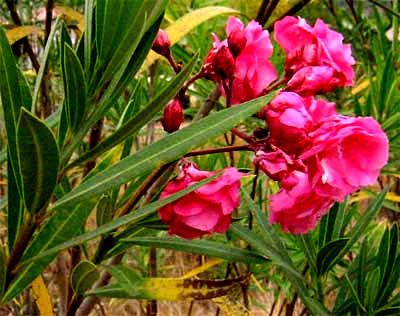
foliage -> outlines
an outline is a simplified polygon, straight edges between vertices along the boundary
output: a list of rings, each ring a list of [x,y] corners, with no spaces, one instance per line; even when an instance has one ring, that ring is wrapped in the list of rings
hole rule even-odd
[[[278,191],[277,184],[253,167],[251,153],[246,151],[226,152],[217,148],[234,145],[244,149],[243,140],[235,140],[231,131],[238,125],[245,133],[263,127],[264,122],[255,116],[275,95],[275,91],[227,109],[214,83],[203,78],[194,82],[212,45],[211,33],[223,34],[227,13],[254,18],[265,1],[237,1],[87,0],[57,2],[59,16],[53,20],[50,30],[32,14],[39,9],[46,11],[43,1],[13,1],[23,25],[15,20],[6,4],[0,4],[1,16],[14,26],[0,27],[0,91],[2,112],[0,116],[0,201],[2,234],[0,250],[0,304],[15,309],[14,303],[29,287],[42,314],[50,310],[57,301],[46,288],[42,276],[56,258],[68,257],[71,266],[66,273],[67,286],[65,306],[58,306],[67,315],[75,315],[79,306],[90,309],[92,297],[157,300],[191,300],[210,299],[228,313],[246,315],[257,302],[249,300],[254,289],[275,291],[276,300],[283,292],[287,315],[297,307],[312,315],[398,315],[400,311],[398,288],[400,273],[400,254],[398,220],[400,197],[399,155],[400,143],[400,115],[398,21],[398,0],[391,7],[381,1],[313,1],[303,8],[300,1],[281,2],[264,25],[269,26],[288,11],[301,9],[304,16],[318,17],[323,4],[329,11],[328,20],[351,42],[356,60],[356,85],[352,88],[339,89],[328,95],[329,100],[336,102],[342,114],[374,117],[388,134],[390,145],[390,160],[383,170],[377,185],[353,194],[340,203],[335,203],[313,231],[299,235],[286,234],[268,220],[268,196]],[[241,203],[228,233],[190,241],[165,235],[166,225],[155,215],[158,209],[217,179],[220,174],[194,184],[164,199],[159,199],[162,189],[177,172],[179,161],[189,155],[204,170],[214,170],[234,165],[247,174],[242,178]],[[213,265],[200,267],[187,277],[164,276],[164,255],[173,252],[191,253],[194,258],[220,258]],[[167,135],[159,127],[163,109],[173,98],[183,96],[184,128]],[[172,40],[172,55],[176,58],[179,71],[173,72],[167,59],[152,52],[151,47],[161,25],[168,31]],[[282,71],[286,60],[282,50],[276,49],[272,59]],[[393,30],[394,38],[388,39],[387,30]],[[147,310],[154,313],[154,305],[148,304]],[[147,263],[154,271],[146,272]],[[191,277],[203,272],[200,279]],[[272,314],[275,305],[267,307]],[[134,253],[131,263],[127,258]]]

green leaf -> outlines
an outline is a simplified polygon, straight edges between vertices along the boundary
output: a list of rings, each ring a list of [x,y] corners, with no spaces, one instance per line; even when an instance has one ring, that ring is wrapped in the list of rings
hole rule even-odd
[[[398,227],[395,223],[389,233],[389,229],[386,230],[381,242],[377,258],[379,264],[380,270],[382,273],[381,275],[379,296],[377,300],[377,306],[384,305],[391,295],[394,289],[394,285],[398,279],[400,273],[398,264],[400,255],[398,252],[399,235]]]
[[[26,89],[21,86],[28,83],[24,80],[20,80],[23,76],[20,70],[17,66],[12,50],[2,27],[0,27],[0,72],[1,76],[0,85],[0,92],[1,100],[4,116],[4,121],[7,135],[9,156],[15,177],[15,181],[19,192],[22,196],[22,180],[20,174],[16,138],[16,133],[18,118],[21,107],[30,108],[32,100],[23,93]]]
[[[257,112],[273,98],[274,94],[270,94],[231,108],[226,109],[195,122],[189,126],[167,136],[145,148],[134,155],[126,158],[120,161],[111,167],[87,180],[54,204],[53,208],[57,209],[73,205],[85,200],[102,194],[121,185],[142,174],[155,169],[161,165],[177,160],[192,149],[201,145],[229,130],[235,126],[239,120],[243,119]]]
[[[23,257],[23,260],[20,262],[21,266],[28,265],[58,253],[58,252],[83,243],[110,232],[124,225],[130,225],[140,221],[148,216],[153,214],[158,209],[176,200],[206,184],[218,178],[218,174],[198,182],[195,184],[164,199],[161,199],[126,215],[118,218],[91,231],[83,234],[75,238],[63,238],[62,229],[70,227],[71,230],[76,230],[77,224],[71,225],[71,223],[64,223],[71,219],[71,222],[73,222],[79,219],[80,221],[85,220],[89,213],[87,212],[82,213],[83,207],[78,207],[72,211],[68,209],[56,212],[47,225],[49,230],[53,229],[57,232],[55,233],[48,234],[49,236],[58,235],[59,240],[51,245],[46,244],[42,249],[32,248],[37,252],[32,252],[28,255]],[[44,242],[46,237],[43,232],[43,238],[42,243]],[[60,228],[60,222],[64,224]]]
[[[368,207],[364,212],[361,218],[356,222],[354,226],[351,230],[346,237],[350,238],[346,246],[342,250],[341,254],[337,257],[339,258],[349,251],[350,249],[365,232],[365,230],[370,223],[379,211],[381,207],[387,192],[388,188],[386,187],[375,199]]]
[[[0,301],[4,293],[6,285],[6,270],[7,264],[6,260],[2,247],[0,247]]]
[[[79,60],[74,51],[68,44],[64,43],[64,56],[63,79],[65,96],[64,105],[66,108],[67,119],[70,129],[74,131],[78,128],[84,116],[87,93],[86,82],[84,72]]]
[[[14,171],[11,165],[11,159],[9,158],[7,162],[7,174],[8,178],[7,187],[8,206],[7,211],[7,234],[8,238],[7,240],[9,252],[10,253],[12,252],[15,243],[18,238],[18,236],[24,212],[24,209],[22,201],[18,191]]]
[[[121,74],[117,73],[112,74],[114,79],[120,77],[119,81],[114,81],[105,85],[104,88],[99,90],[99,94],[96,94],[93,98],[95,105],[91,114],[83,123],[81,128],[79,129],[69,145],[63,153],[62,159],[62,164],[66,163],[75,149],[78,147],[82,140],[86,135],[89,129],[93,127],[102,116],[108,108],[114,104],[116,98],[118,98],[132,79],[142,64],[144,59],[151,47],[155,36],[156,36],[162,16],[160,17],[143,36],[134,54],[130,59],[127,66],[120,70]]]
[[[255,233],[247,228],[236,223],[231,226],[230,231],[247,242],[262,254],[267,257],[271,258],[274,264],[278,266],[289,280],[309,310],[315,315],[329,315],[329,312],[321,304],[321,303],[309,296],[306,284],[300,272],[296,268],[293,263],[280,255],[275,253],[270,246],[266,243]]]
[[[189,241],[176,237],[139,237],[122,239],[121,242],[131,243],[137,245],[169,249],[190,253],[206,255],[213,257],[221,258],[228,261],[250,263],[265,263],[266,259],[256,252],[242,249],[218,242],[207,240],[193,240]]]
[[[168,101],[176,95],[183,83],[190,74],[195,63],[198,55],[195,55],[187,66],[175,77],[169,83],[147,106],[131,118],[129,119],[111,135],[104,140],[91,150],[80,157],[67,167],[70,168],[89,160],[90,160],[100,155],[123,141],[128,137],[134,135],[145,125],[166,105]]]
[[[41,58],[39,71],[36,78],[35,83],[32,102],[31,108],[31,112],[35,112],[36,105],[38,100],[40,88],[44,77],[46,67],[50,54],[50,49],[55,41],[55,38],[62,20],[61,21],[61,17],[59,17],[56,21],[52,27]]]
[[[97,70],[101,72],[101,78],[98,82],[96,76],[92,82],[92,83],[96,85],[94,95],[98,95],[107,86],[114,86],[119,82],[138,46],[143,36],[151,26],[162,14],[167,2],[166,0],[145,0],[141,8],[137,10],[137,5],[134,3],[134,11],[136,11],[134,17],[124,30],[122,39],[119,43],[115,43],[112,49],[112,56],[110,56],[110,60],[106,60],[106,65],[99,64]],[[120,1],[118,1],[118,5],[116,6],[116,2],[107,1],[109,2],[110,10],[115,10],[116,7],[120,7]],[[104,16],[106,18],[108,17],[107,12],[111,12],[106,10]],[[114,21],[105,21],[105,23],[111,23],[115,24]],[[132,1],[126,3],[132,5]],[[109,34],[102,34],[106,37]],[[130,12],[131,8],[127,11]]]
[[[123,38],[126,34],[126,32],[132,24],[132,17],[141,18],[137,16],[137,13],[140,8],[143,1],[133,0],[120,0],[116,1],[108,0],[104,0],[100,1],[97,1],[96,8],[96,41],[97,55],[101,62],[108,61],[115,51],[115,48],[122,42]],[[118,20],[118,24],[114,22]]]
[[[390,316],[388,315],[396,316],[400,315],[400,307],[398,306],[394,306],[396,307],[385,307],[380,309],[376,311],[375,311],[373,315],[380,316]]]
[[[95,282],[100,278],[100,274],[96,266],[92,263],[88,261],[82,261],[77,265],[76,265],[72,272],[71,279],[71,284],[74,291],[77,295],[82,295],[92,287]]]
[[[350,201],[350,197],[347,197],[344,202],[340,203],[338,209],[335,219],[335,221],[332,233],[332,239],[339,239],[345,227],[344,222],[345,214],[348,203]]]
[[[328,272],[331,267],[333,262],[336,262],[337,257],[341,252],[346,245],[350,238],[343,238],[341,239],[334,240],[325,244],[318,252],[316,261],[317,271],[318,275],[322,275]]]
[[[352,295],[355,301],[361,309],[362,311],[366,313],[367,312],[360,299],[358,296],[356,291],[350,279],[346,273],[344,276],[347,283],[349,287],[351,295]],[[342,309],[344,307],[343,305]]]
[[[379,284],[381,272],[379,266],[372,271],[370,271],[367,275],[366,289],[365,306],[368,311],[373,311],[375,306],[375,303],[379,293]]]
[[[2,303],[5,303],[12,299],[22,292],[37,276],[41,274],[46,266],[55,258],[56,252],[40,257],[40,259],[30,260],[39,254],[43,253],[48,249],[52,248],[70,239],[80,232],[95,203],[78,204],[74,209],[65,209],[59,210],[45,222],[40,230],[35,236],[33,240],[28,246],[23,255],[16,270],[16,275],[14,279],[4,295]],[[27,262],[23,267],[22,262]]]
[[[273,253],[276,258],[282,258],[286,261],[290,262],[291,260],[287,252],[283,243],[279,237],[275,232],[273,226],[269,224],[266,213],[262,211],[258,205],[252,200],[248,192],[243,189],[242,188],[243,196],[242,206],[250,210],[254,213],[255,219],[260,228],[260,233],[266,244],[268,245],[270,253]]]
[[[100,200],[97,206],[96,215],[96,223],[98,227],[107,223],[111,221],[113,217],[113,207],[111,199],[109,195],[104,195]]]
[[[320,239],[320,247],[321,247],[328,243],[332,240],[332,235],[339,207],[339,203],[335,203],[331,208],[327,214],[328,215],[324,216],[324,220],[323,225],[320,225],[320,231],[319,229]]]
[[[85,0],[85,19],[84,47],[84,65],[85,73],[88,79],[91,71],[92,51],[93,43],[94,35],[93,37],[94,31],[94,12],[95,4],[96,0]]]
[[[17,130],[17,142],[21,172],[23,183],[23,197],[27,208],[31,213],[35,213],[45,206],[49,200],[56,184],[59,159],[58,147],[51,131],[46,125],[23,108],[21,108],[21,112]]]

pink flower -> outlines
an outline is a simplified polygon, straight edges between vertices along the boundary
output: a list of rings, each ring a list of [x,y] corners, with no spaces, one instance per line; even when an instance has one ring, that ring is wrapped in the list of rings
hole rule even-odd
[[[342,79],[342,75],[333,68],[329,66],[308,66],[303,68],[302,68],[295,73],[288,82],[286,90],[289,91],[294,91],[300,95],[305,96],[312,96],[321,93],[327,93],[333,91],[337,87],[341,85]]]
[[[271,135],[272,143],[280,148],[287,153],[298,155],[309,145],[311,141],[308,132],[324,117],[334,115],[336,112],[334,104],[323,100],[316,100],[312,98],[304,98],[293,92],[281,92],[268,106],[265,111],[265,116]]]
[[[226,27],[228,39],[221,41],[214,35],[213,49],[209,53],[203,67],[203,71],[207,77],[212,80],[224,80],[228,78],[216,76],[217,70],[212,68],[216,65],[214,61],[218,52],[227,46],[235,59],[234,68],[234,72],[226,82],[228,84],[231,95],[231,103],[236,104],[244,102],[259,96],[264,89],[273,81],[278,77],[275,68],[269,60],[272,54],[273,48],[270,40],[268,31],[262,29],[262,27],[258,22],[252,21],[245,27],[239,19],[234,17],[229,17]],[[220,55],[230,59],[225,63],[220,60],[217,64],[230,64],[231,57],[224,53]]]
[[[343,44],[343,36],[339,33],[332,30],[322,20],[318,19],[313,27],[307,24],[306,19],[287,16],[281,20],[275,23],[275,40],[281,45],[288,55],[286,62],[286,76],[290,78],[303,68],[308,67],[315,68],[313,67],[324,66],[325,68],[310,69],[304,70],[294,78],[292,84],[288,86],[290,90],[296,91],[305,96],[315,93],[331,91],[337,87],[353,85],[354,73],[352,66],[355,62],[352,56],[350,44]],[[315,83],[311,83],[312,80],[318,81]],[[311,75],[313,78],[306,77]],[[304,81],[304,84],[298,84]]]
[[[226,28],[228,37],[234,37],[238,32],[242,32],[247,42],[236,59],[236,65],[231,90],[231,100],[232,104],[236,104],[244,102],[259,96],[264,89],[273,81],[278,77],[275,69],[269,59],[273,51],[273,47],[269,37],[268,31],[264,30],[258,22],[252,21],[245,27],[239,19],[235,17],[229,17]]]
[[[154,42],[152,48],[155,52],[161,55],[166,57],[170,55],[170,49],[171,45],[170,40],[166,31],[162,29],[159,29],[158,33]]]
[[[171,133],[179,129],[184,117],[183,111],[181,103],[179,99],[174,99],[165,106],[163,114],[161,121],[163,127],[166,132]]]
[[[225,233],[231,224],[231,214],[235,208],[239,206],[240,202],[240,179],[244,174],[237,171],[235,168],[230,167],[225,169],[224,174],[214,181],[201,187],[178,200],[169,204],[158,210],[161,220],[169,225],[169,233],[178,235],[187,239],[191,239],[205,235],[215,233]],[[194,164],[188,163],[181,168],[181,172],[177,178],[169,183],[161,194],[161,199],[186,188],[191,185],[215,174],[215,173],[197,169]]]
[[[279,181],[283,179],[292,171],[296,169],[299,170],[306,169],[302,162],[298,160],[294,160],[295,157],[287,155],[284,151],[274,146],[273,151],[265,152],[261,150],[257,152],[253,162],[256,165],[272,179]]]
[[[303,153],[299,158],[306,161],[309,167],[309,171],[315,191],[320,195],[325,196],[329,196],[337,200],[343,200],[345,196],[357,190],[362,187],[375,183],[382,167],[387,163],[389,146],[387,136],[376,121],[370,117],[360,117],[356,118],[339,115],[335,115],[327,119],[317,128],[310,134],[311,144],[308,150]]]
[[[332,198],[320,196],[313,190],[312,185],[309,179],[309,175],[305,172],[295,170],[286,177],[282,182],[282,187],[278,192],[270,197],[269,205],[270,211],[270,223],[279,223],[284,231],[296,234],[306,233],[315,227],[322,216],[327,212],[334,202]]]

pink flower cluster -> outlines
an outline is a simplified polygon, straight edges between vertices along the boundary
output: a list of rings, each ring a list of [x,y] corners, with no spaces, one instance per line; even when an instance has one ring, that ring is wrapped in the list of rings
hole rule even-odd
[[[264,30],[258,22],[252,20],[245,28],[241,21],[235,17],[230,17],[227,22],[226,31],[228,38],[221,42],[214,34],[214,47],[210,52],[204,66],[204,70],[207,74],[209,78],[222,83],[225,95],[230,94],[230,104],[238,104],[250,100],[259,96],[268,85],[277,78],[277,73],[273,65],[269,60],[273,51],[273,47],[270,40],[268,31]]]
[[[379,125],[372,117],[349,117],[338,114],[334,103],[314,97],[318,94],[330,92],[337,88],[352,85],[354,78],[353,66],[355,62],[349,44],[343,44],[343,36],[318,19],[312,28],[303,18],[287,17],[275,23],[274,37],[287,53],[285,68],[284,88],[267,107],[258,114],[266,120],[269,132],[268,138],[249,144],[257,149],[253,163],[271,178],[281,183],[281,189],[269,199],[270,223],[279,223],[284,231],[296,234],[305,233],[314,228],[319,220],[334,203],[364,186],[373,184],[388,159],[388,138]],[[244,102],[268,92],[269,86],[278,76],[270,60],[273,48],[268,33],[254,20],[245,27],[238,18],[230,17],[226,27],[227,39],[220,41],[215,35],[213,48],[209,53],[199,76],[219,82],[226,97],[228,106]],[[162,220],[169,225],[169,232],[189,239],[216,232],[221,233],[227,230],[231,221],[231,213],[240,204],[239,195],[240,178],[243,174],[232,168],[227,168],[222,176],[213,182],[160,209],[159,213]],[[198,170],[192,163],[184,163],[178,177],[167,185],[161,197],[166,197],[214,174],[210,172]],[[168,130],[176,130],[175,121],[181,121],[182,116],[179,104],[172,102],[164,113],[164,126]]]
[[[231,224],[231,212],[240,205],[240,178],[245,174],[238,172],[233,166],[225,169],[223,174],[217,179],[207,184],[158,210],[161,220],[169,225],[169,233],[178,235],[187,239],[191,239],[213,233],[225,233]],[[199,170],[193,163],[185,162],[181,168],[180,173],[177,178],[169,183],[161,195],[162,199],[216,174],[213,172]]]
[[[302,18],[286,17],[275,24],[275,38],[287,53],[285,78],[288,86],[263,110],[270,134],[269,140],[263,149],[257,152],[254,163],[274,180],[280,181],[281,189],[270,197],[270,223],[279,223],[284,231],[294,233],[305,233],[314,228],[319,220],[335,202],[340,201],[363,186],[370,185],[376,181],[382,167],[388,162],[388,138],[377,122],[371,117],[348,117],[337,114],[334,103],[314,98],[316,94],[329,92],[339,87],[352,85],[354,77],[352,66],[354,62],[350,45],[342,43],[343,39],[342,35],[332,30],[319,19],[313,28]]]
[[[269,105],[266,111],[266,118],[270,131],[270,141],[267,149],[258,151],[253,162],[270,177],[281,182],[281,189],[274,195],[270,196],[270,223],[279,223],[285,231],[293,233],[305,233],[316,226],[317,222],[328,210],[334,202],[343,200],[345,196],[357,190],[363,186],[370,185],[376,181],[382,167],[388,162],[388,138],[377,122],[372,117],[347,117],[336,113],[334,104],[321,99],[317,100],[313,97],[303,97],[293,92],[281,92]]]
[[[343,44],[343,35],[332,30],[322,20],[318,19],[313,27],[307,24],[305,19],[288,16],[281,20],[276,22],[274,26],[274,32],[276,41],[280,44],[287,53],[286,67],[286,76],[289,80],[287,90],[294,91],[303,96],[308,96],[332,91],[338,87],[353,85],[354,73],[352,66],[355,62],[351,52],[351,46],[348,44]]]

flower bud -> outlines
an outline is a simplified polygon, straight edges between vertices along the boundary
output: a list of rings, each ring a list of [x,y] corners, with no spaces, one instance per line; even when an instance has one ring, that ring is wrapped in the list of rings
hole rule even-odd
[[[247,42],[247,40],[242,31],[238,29],[236,29],[229,34],[228,39],[228,46],[232,54],[235,58],[238,57],[241,52],[245,47]]]
[[[163,116],[161,122],[163,127],[166,132],[171,133],[179,129],[184,117],[181,102],[177,99],[173,99],[164,109]]]
[[[170,55],[170,49],[171,45],[170,40],[166,31],[159,29],[158,33],[154,42],[152,48],[155,52],[165,57]]]
[[[217,51],[214,57],[211,62],[214,70],[217,75],[223,80],[224,80],[232,76],[235,68],[235,62],[234,58],[232,54],[227,46],[221,46]]]

